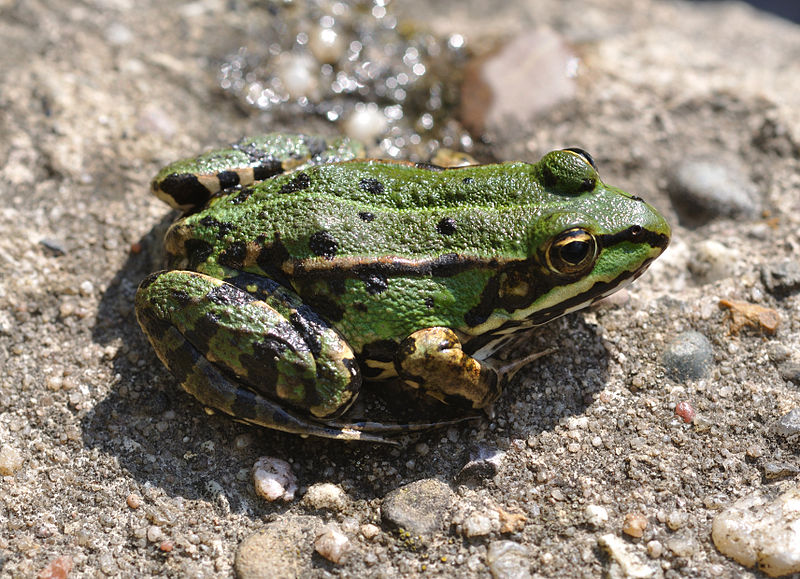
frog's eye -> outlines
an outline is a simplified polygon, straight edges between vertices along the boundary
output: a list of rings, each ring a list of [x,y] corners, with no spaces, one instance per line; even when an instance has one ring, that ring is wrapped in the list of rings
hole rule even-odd
[[[567,151],[574,153],[585,160],[591,167],[597,171],[597,167],[592,156],[588,152],[583,149],[576,147],[569,147],[562,150]]]
[[[599,181],[598,174],[590,155],[583,150],[574,148],[549,152],[541,161],[539,166],[541,182],[552,193],[563,195],[580,195],[595,190]]]
[[[579,228],[573,228],[563,232],[556,236],[550,241],[545,253],[546,262],[549,269],[555,274],[570,275],[585,272],[593,266],[597,255],[597,243],[595,237],[585,229]]]

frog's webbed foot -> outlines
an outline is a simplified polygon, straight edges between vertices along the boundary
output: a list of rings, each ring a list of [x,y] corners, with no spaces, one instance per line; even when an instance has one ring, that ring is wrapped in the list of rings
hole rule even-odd
[[[454,332],[448,328],[440,327],[431,327],[414,332],[400,343],[395,359],[395,367],[400,378],[411,387],[420,389],[427,395],[446,403],[480,409],[489,406],[499,395],[506,380],[506,376],[499,373],[492,365],[479,361],[463,351],[460,341]]]

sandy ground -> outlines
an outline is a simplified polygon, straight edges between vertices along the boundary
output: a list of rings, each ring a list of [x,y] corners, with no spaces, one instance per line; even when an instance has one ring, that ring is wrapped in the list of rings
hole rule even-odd
[[[337,132],[337,126],[310,115],[277,116],[257,112],[218,87],[219,66],[241,46],[256,41],[281,3],[32,0],[0,3],[0,356],[0,574],[11,577],[59,576],[54,562],[72,569],[69,576],[304,576],[597,576],[641,566],[646,576],[760,576],[719,553],[710,538],[712,519],[735,499],[760,491],[772,496],[797,486],[798,447],[775,429],[780,417],[800,405],[800,282],[791,268],[800,254],[800,74],[800,28],[740,4],[610,0],[583,2],[516,0],[489,11],[479,2],[441,2],[433,14],[421,2],[405,3],[398,16],[423,22],[441,36],[460,32],[475,47],[545,27],[573,51],[580,63],[572,95],[527,122],[500,117],[479,154],[532,161],[549,149],[577,144],[593,153],[606,181],[643,196],[666,214],[674,227],[671,249],[640,280],[604,308],[555,321],[519,347],[526,353],[555,346],[557,351],[523,369],[496,405],[494,419],[419,436],[399,448],[310,439],[249,427],[203,411],[161,366],[136,324],[131,299],[140,280],[156,267],[158,243],[170,210],[148,194],[148,181],[162,164],[267,129]],[[256,458],[267,455],[289,461],[300,486],[295,501],[270,503],[256,496],[249,472]],[[315,535],[328,523],[346,536],[351,551],[337,564],[315,552]],[[663,360],[693,341],[691,330],[705,337],[688,359],[697,373],[688,379],[665,367]],[[765,307],[744,325],[718,304],[722,298]],[[689,424],[674,414],[678,402],[688,402],[697,414]],[[607,554],[608,536],[621,540],[627,555]],[[524,100],[546,86],[517,87]]]

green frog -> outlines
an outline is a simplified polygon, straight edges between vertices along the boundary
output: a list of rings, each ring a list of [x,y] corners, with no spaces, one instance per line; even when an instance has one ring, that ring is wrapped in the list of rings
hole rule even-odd
[[[403,387],[471,414],[491,406],[517,370],[533,357],[501,362],[491,356],[513,337],[601,299],[638,277],[667,248],[671,229],[660,213],[640,198],[602,183],[591,155],[577,148],[552,151],[535,163],[516,162],[448,168],[425,164],[364,158],[364,146],[348,139],[276,133],[260,136],[165,167],[153,180],[153,192],[183,213],[164,237],[169,269],[152,274],[141,283],[136,296],[136,316],[160,359],[189,393],[205,405],[245,422],[303,435],[388,442],[398,433],[435,426],[440,422],[409,424],[346,421],[341,418],[357,397],[363,382],[399,382]]]

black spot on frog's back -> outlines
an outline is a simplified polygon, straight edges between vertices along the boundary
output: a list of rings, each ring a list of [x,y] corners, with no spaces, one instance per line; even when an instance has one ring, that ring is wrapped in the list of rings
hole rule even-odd
[[[288,194],[301,191],[309,187],[311,183],[309,175],[303,172],[301,172],[287,183],[283,185],[279,191],[280,194]]]
[[[445,217],[438,222],[436,226],[436,230],[439,234],[444,235],[453,235],[457,229],[457,225],[455,219],[451,217]]]
[[[327,230],[321,230],[311,235],[309,239],[309,247],[314,254],[325,258],[326,259],[332,259],[336,255],[338,248],[338,243],[334,237]]]
[[[385,189],[382,182],[375,178],[362,178],[359,182],[359,187],[368,193],[375,195],[382,195]]]

